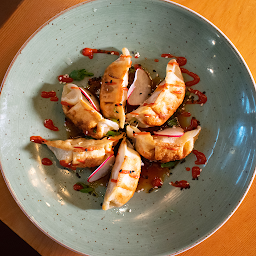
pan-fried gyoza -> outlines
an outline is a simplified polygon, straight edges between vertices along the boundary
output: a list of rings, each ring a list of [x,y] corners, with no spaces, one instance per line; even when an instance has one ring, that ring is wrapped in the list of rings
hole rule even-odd
[[[90,136],[97,139],[101,139],[105,135],[106,135],[108,131],[113,130],[118,130],[119,126],[116,122],[103,118],[99,111],[99,105],[98,101],[90,92],[85,89],[80,89],[77,85],[73,84],[66,84],[63,89],[61,100],[63,111],[66,116],[78,127],[83,131],[85,135]],[[83,95],[82,91],[87,94],[90,101]]]
[[[166,128],[166,122],[176,111],[183,102],[185,95],[185,85],[179,65],[175,59],[169,61],[166,68],[166,77],[156,88],[150,96],[151,88],[151,79],[145,71],[146,80],[138,79],[138,83],[133,83],[129,90],[130,98],[133,91],[143,95],[143,97],[137,97],[133,105],[141,105],[136,109],[125,115],[127,97],[128,73],[131,66],[131,56],[128,48],[123,48],[121,56],[107,67],[102,78],[99,100],[87,90],[72,84],[64,84],[61,101],[64,114],[79,128],[85,133],[85,138],[61,140],[46,140],[41,138],[38,142],[36,136],[31,136],[31,141],[45,145],[52,151],[62,166],[73,169],[99,166],[90,176],[87,181],[92,182],[106,175],[114,163],[101,209],[106,210],[126,204],[133,196],[138,184],[141,172],[141,156],[151,161],[165,163],[183,159],[192,152],[195,142],[200,134],[201,128],[198,123],[186,132],[180,127]],[[158,131],[152,132],[156,127],[160,127]],[[124,131],[126,121],[126,139]],[[114,152],[114,148],[118,144],[118,149]],[[149,132],[149,127],[155,127]]]
[[[127,48],[123,48],[122,53],[118,59],[109,65],[105,71],[102,79],[102,83],[100,93],[100,107],[103,114],[106,118],[118,120],[121,128],[124,128],[125,118],[125,106],[127,98],[128,73],[131,64],[131,56],[129,51]]]
[[[183,136],[177,137],[171,137],[165,136],[151,135],[150,132],[142,132],[137,128],[133,126],[127,126],[127,136],[133,140],[135,144],[135,148],[139,154],[146,158],[153,161],[159,161],[163,163],[173,161],[180,160],[184,158],[191,153],[194,147],[194,143],[198,137],[202,127],[198,126],[195,130],[185,132]]]
[[[167,65],[166,72],[166,76],[164,81],[160,83],[151,96],[138,108],[127,115],[127,120],[129,123],[132,119],[138,122],[139,127],[147,127],[160,126],[164,124],[174,113],[181,104],[184,98],[185,94],[185,85],[180,68],[176,60],[172,59]]]
[[[83,138],[63,140],[45,140],[41,143],[48,146],[48,147],[54,154],[59,161],[61,165],[65,167],[76,168],[95,167],[101,164],[105,160],[106,160],[108,156],[113,154],[113,148],[123,136],[121,133],[120,135],[109,138],[106,137],[100,140],[89,139]]]
[[[124,138],[119,148],[115,163],[112,170],[111,175],[105,195],[104,200],[102,207],[103,210],[107,210],[115,207],[119,207],[123,205],[128,202],[133,195],[137,187],[140,176],[141,168],[141,160],[140,156],[136,151],[129,147],[128,147],[125,139]]]

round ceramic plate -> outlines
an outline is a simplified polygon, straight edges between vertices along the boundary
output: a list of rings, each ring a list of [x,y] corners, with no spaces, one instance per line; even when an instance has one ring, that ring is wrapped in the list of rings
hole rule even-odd
[[[96,0],[79,5],[62,13],[47,23],[30,38],[18,53],[8,71],[1,88],[0,107],[1,144],[0,155],[3,176],[15,200],[33,223],[49,236],[70,249],[89,255],[162,255],[173,254],[187,249],[205,239],[223,224],[232,214],[244,197],[249,188],[254,176],[256,135],[255,128],[255,86],[250,73],[242,58],[232,44],[219,30],[206,20],[192,11],[171,2],[155,0],[122,0]],[[123,207],[105,211],[101,210],[102,196],[95,197],[74,191],[72,187],[77,181],[85,181],[89,174],[85,169],[80,180],[75,174],[59,166],[53,154],[44,146],[30,142],[30,136],[39,135],[47,139],[66,139],[67,134],[64,125],[64,117],[60,102],[53,102],[40,96],[41,91],[55,90],[60,99],[63,86],[58,83],[57,76],[78,69],[84,68],[97,76],[102,75],[105,69],[117,57],[105,54],[96,54],[91,60],[80,53],[84,47],[122,51],[123,46],[140,55],[139,59],[133,58],[133,63],[139,63],[146,67],[150,72],[157,71],[160,77],[164,77],[168,59],[161,58],[161,53],[170,53],[176,56],[185,56],[188,61],[185,67],[200,76],[201,81],[193,88],[207,93],[208,101],[204,106],[192,105],[189,111],[201,121],[202,132],[194,147],[206,155],[207,161],[198,180],[192,180],[191,173],[184,168],[194,166],[195,158],[193,154],[188,156],[185,163],[178,165],[166,179],[162,188],[150,193],[135,193],[134,197]],[[168,183],[177,180],[188,180],[191,188],[184,191],[172,186]],[[52,119],[60,131],[56,132],[46,129],[43,124],[44,119]],[[45,157],[49,158],[55,163],[50,166],[41,165],[41,159]],[[97,194],[104,195],[105,188],[101,187]]]

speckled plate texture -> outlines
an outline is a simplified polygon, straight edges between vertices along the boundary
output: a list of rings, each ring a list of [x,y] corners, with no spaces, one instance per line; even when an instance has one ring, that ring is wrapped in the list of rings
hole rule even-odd
[[[87,255],[148,255],[165,255],[174,254],[187,249],[205,239],[217,229],[231,216],[246,194],[254,177],[256,135],[255,128],[255,87],[251,74],[242,58],[229,40],[216,27],[194,12],[171,2],[154,0],[97,0],[87,2],[65,11],[40,28],[25,44],[18,53],[12,63],[2,84],[0,102],[0,139],[1,143],[0,156],[3,175],[12,194],[18,204],[34,224],[49,236],[68,248]],[[168,59],[161,58],[161,53],[169,53],[187,58],[186,68],[200,76],[201,81],[193,88],[207,93],[208,101],[204,106],[191,105],[189,111],[201,121],[202,132],[194,147],[206,155],[207,161],[198,180],[192,180],[191,173],[184,169],[195,165],[195,155],[189,155],[184,164],[179,164],[165,181],[163,187],[151,193],[135,193],[134,197],[122,208],[105,211],[101,210],[105,188],[100,186],[97,190],[98,197],[74,191],[72,185],[79,181],[85,181],[90,173],[87,169],[81,173],[81,179],[58,164],[54,156],[45,146],[30,142],[30,136],[39,135],[47,139],[66,139],[67,135],[64,125],[64,116],[60,102],[53,102],[40,96],[41,91],[55,90],[60,99],[63,86],[58,83],[57,76],[78,69],[84,68],[97,76],[102,75],[105,69],[117,57],[105,54],[97,54],[91,60],[80,53],[84,47],[122,51],[123,46],[141,55],[138,59],[132,58],[133,63],[139,63],[145,66],[149,72],[157,71],[160,77],[164,77]],[[170,186],[169,181],[188,180],[192,188],[184,190]],[[60,131],[55,132],[45,128],[42,122],[46,119],[52,119]],[[51,159],[54,164],[50,166],[41,165],[41,159],[45,157]]]

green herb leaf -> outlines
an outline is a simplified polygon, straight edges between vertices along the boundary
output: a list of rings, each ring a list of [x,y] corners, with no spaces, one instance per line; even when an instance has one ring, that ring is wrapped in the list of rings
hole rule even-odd
[[[78,190],[83,193],[90,193],[94,191],[94,189],[88,185],[84,184],[86,183],[79,182],[75,184],[83,186],[83,189]]]
[[[107,136],[116,136],[122,134],[120,132],[116,131],[108,131],[106,135]]]
[[[177,161],[170,161],[172,162],[162,163],[161,166],[162,168],[166,167],[170,168],[175,166],[177,163]]]
[[[69,77],[73,78],[73,80],[80,81],[84,79],[85,77],[89,77],[94,76],[94,74],[86,71],[85,69],[80,69],[82,70],[73,70],[69,75]]]
[[[167,122],[168,126],[173,127],[173,126],[177,126],[178,124],[178,119],[175,117],[171,117]]]
[[[89,193],[93,191],[94,189],[90,187],[88,187],[81,189],[80,192],[85,193]]]
[[[116,119],[112,118],[111,121],[118,123],[120,122]]]

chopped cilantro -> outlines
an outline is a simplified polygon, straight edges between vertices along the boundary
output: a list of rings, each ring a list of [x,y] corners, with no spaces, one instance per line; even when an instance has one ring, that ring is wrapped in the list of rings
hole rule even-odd
[[[73,78],[73,80],[80,81],[84,79],[86,77],[90,77],[94,75],[93,73],[88,72],[84,69],[80,69],[82,70],[73,70],[69,75],[69,77]]]

